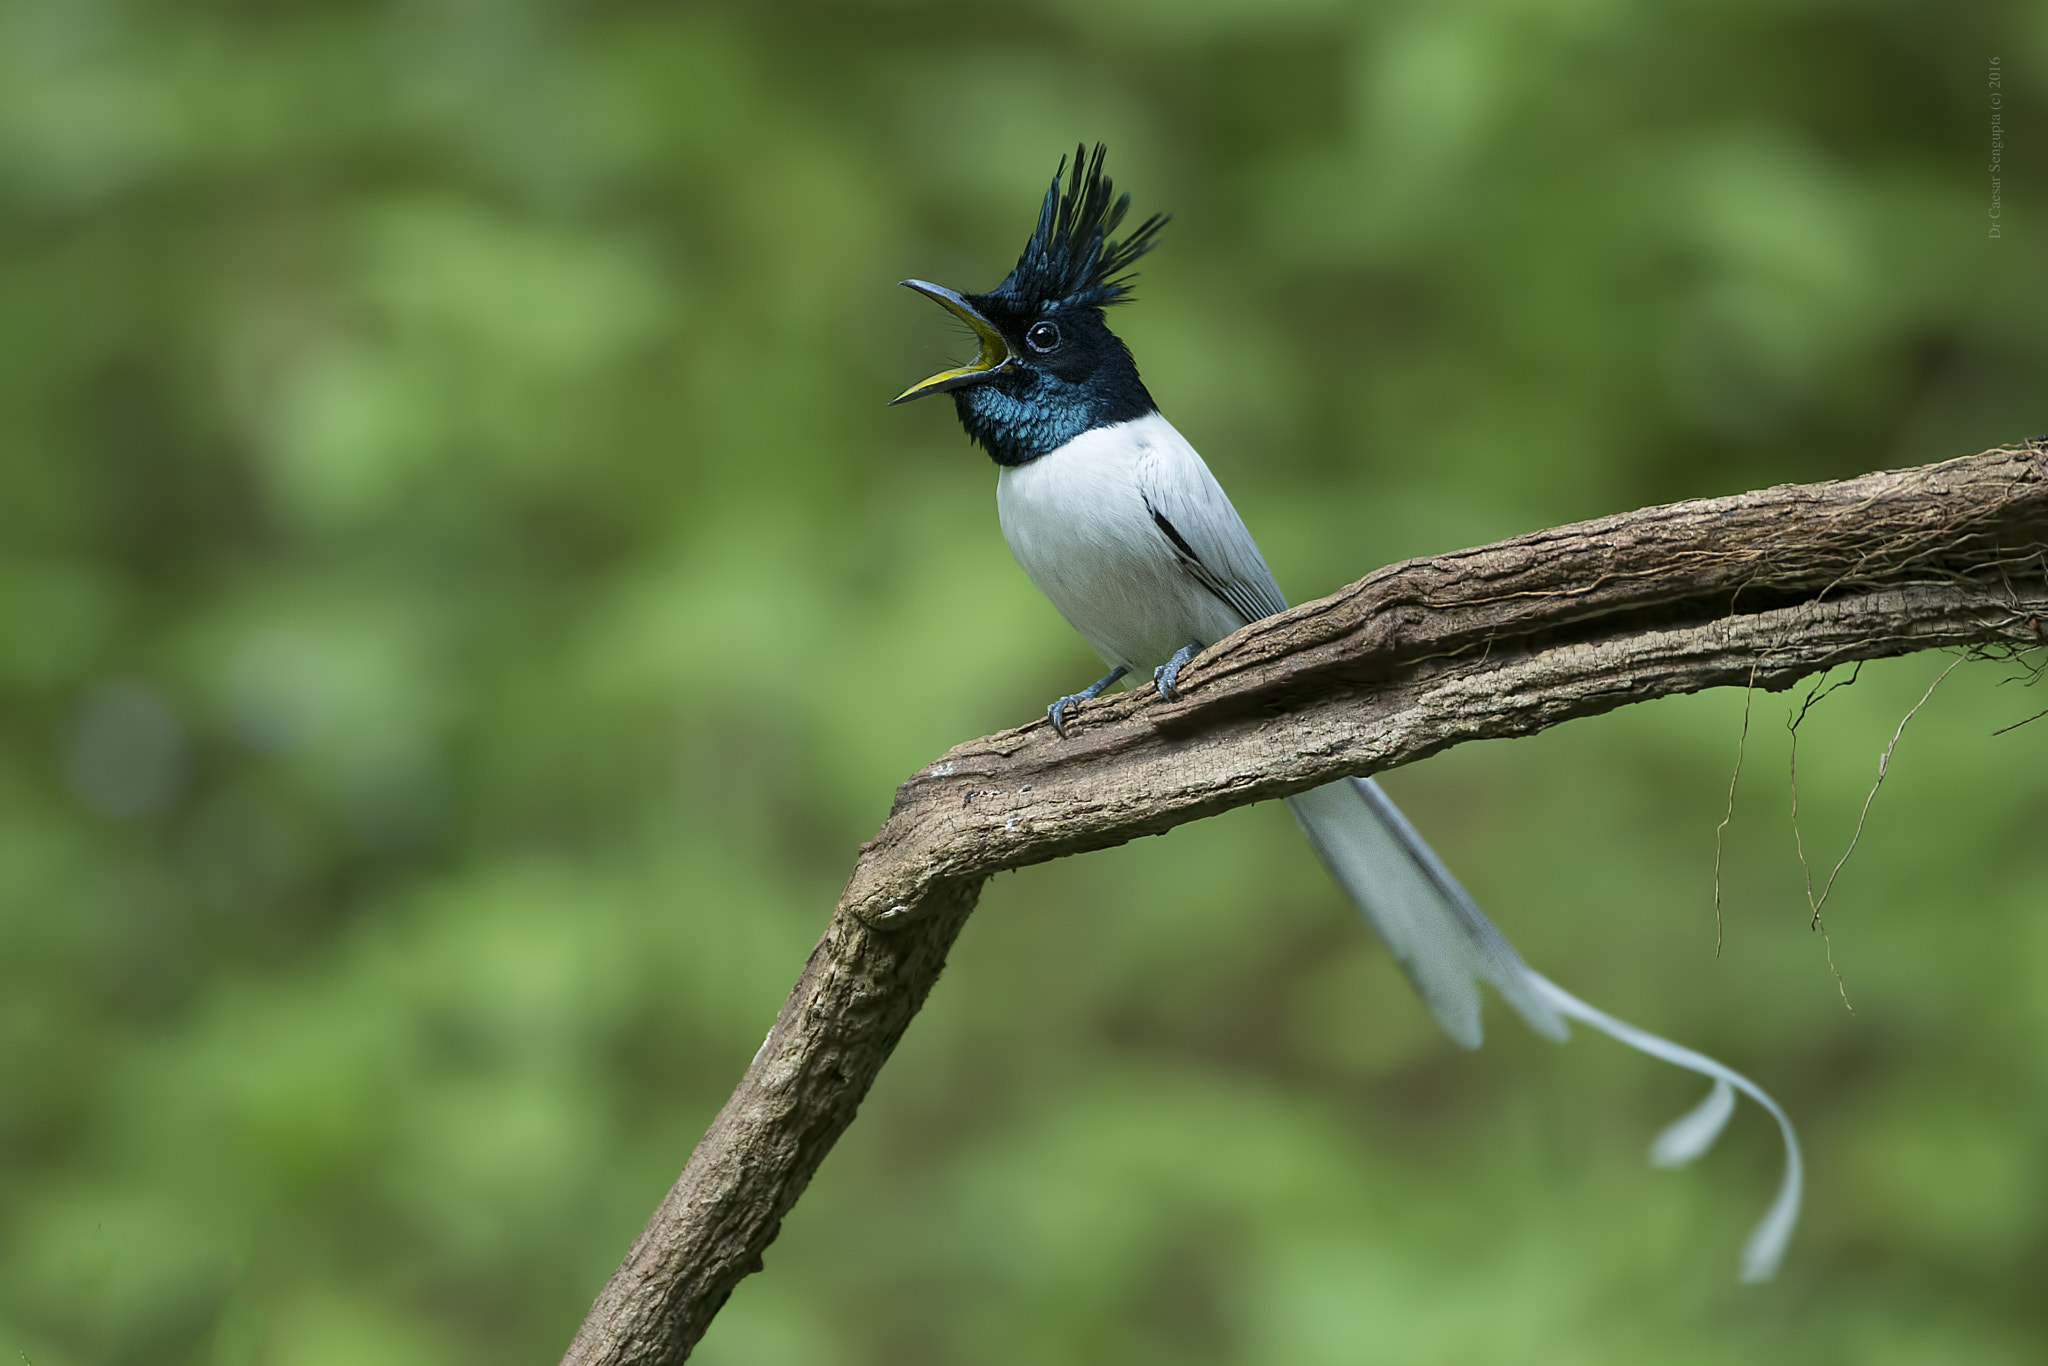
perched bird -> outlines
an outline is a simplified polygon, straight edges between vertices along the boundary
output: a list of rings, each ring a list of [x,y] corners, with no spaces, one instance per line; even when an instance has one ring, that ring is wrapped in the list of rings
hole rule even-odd
[[[1287,604],[1255,541],[1202,458],[1157,409],[1127,348],[1106,324],[1105,307],[1129,299],[1132,264],[1155,245],[1166,218],[1154,214],[1121,239],[1111,239],[1130,207],[1103,172],[1104,146],[1058,169],[1016,268],[991,292],[969,295],[916,279],[901,283],[934,300],[971,328],[980,345],[976,359],[923,380],[891,402],[951,392],[964,430],[998,464],[997,503],[1002,531],[1020,567],[1110,668],[1104,677],[1048,707],[1050,725],[1064,737],[1078,706],[1127,676],[1147,679],[1170,700],[1181,668],[1199,651]],[[1778,1196],[1745,1245],[1742,1278],[1761,1281],[1774,1273],[1797,1217],[1803,1172],[1796,1138],[1784,1111],[1753,1082],[1717,1062],[1597,1011],[1530,968],[1373,781],[1354,777],[1286,799],[1315,851],[1384,943],[1441,1026],[1465,1048],[1482,1041],[1478,981],[1490,982],[1537,1033],[1563,1042],[1569,1017],[1715,1082],[1707,1098],[1652,1143],[1652,1163],[1676,1166],[1704,1152],[1726,1124],[1738,1089],[1767,1109],[1782,1130],[1787,1160]]]

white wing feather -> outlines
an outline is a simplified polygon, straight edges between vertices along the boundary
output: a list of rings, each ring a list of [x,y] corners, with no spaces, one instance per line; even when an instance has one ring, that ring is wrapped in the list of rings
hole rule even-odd
[[[1287,605],[1280,588],[1236,510],[1198,453],[1162,418],[1157,432],[1149,432],[1135,465],[1137,484],[1147,509],[1178,560],[1204,588],[1226,601],[1247,623],[1285,610]]]

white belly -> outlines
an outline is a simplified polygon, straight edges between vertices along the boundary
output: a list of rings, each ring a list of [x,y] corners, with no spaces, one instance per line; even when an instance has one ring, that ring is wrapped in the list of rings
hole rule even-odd
[[[1141,679],[1186,644],[1211,644],[1243,625],[1246,618],[1207,589],[1185,569],[1147,507],[1139,468],[1148,462],[1192,461],[1205,481],[1210,477],[1197,456],[1162,417],[1155,416],[1090,432],[1030,464],[1002,468],[996,497],[1003,532],[1017,562],[1072,626],[1108,664],[1128,668]]]

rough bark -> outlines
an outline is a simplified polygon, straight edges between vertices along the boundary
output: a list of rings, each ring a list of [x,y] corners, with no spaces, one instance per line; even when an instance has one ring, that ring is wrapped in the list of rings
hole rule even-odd
[[[739,1280],[751,1271],[921,1005],[989,874],[1124,842],[1234,807],[1409,763],[1466,740],[1524,735],[1641,700],[1733,684],[1778,689],[1829,665],[1941,647],[2031,648],[2048,639],[2048,452],[2030,446],[1834,483],[1778,488],[1633,512],[1385,568],[1333,595],[1248,627],[1204,653],[1183,673],[1177,702],[1135,691],[1080,706],[1063,741],[1042,721],[963,744],[901,785],[885,827],[863,849],[835,913],[761,1050],[594,1306],[564,1359],[565,1366],[683,1361]]]

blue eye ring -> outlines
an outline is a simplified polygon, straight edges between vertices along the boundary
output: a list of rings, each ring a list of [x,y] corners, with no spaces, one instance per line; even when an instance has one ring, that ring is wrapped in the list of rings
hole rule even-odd
[[[1026,333],[1025,340],[1030,349],[1041,354],[1049,353],[1057,348],[1061,341],[1060,331],[1053,322],[1042,320],[1033,324]]]

